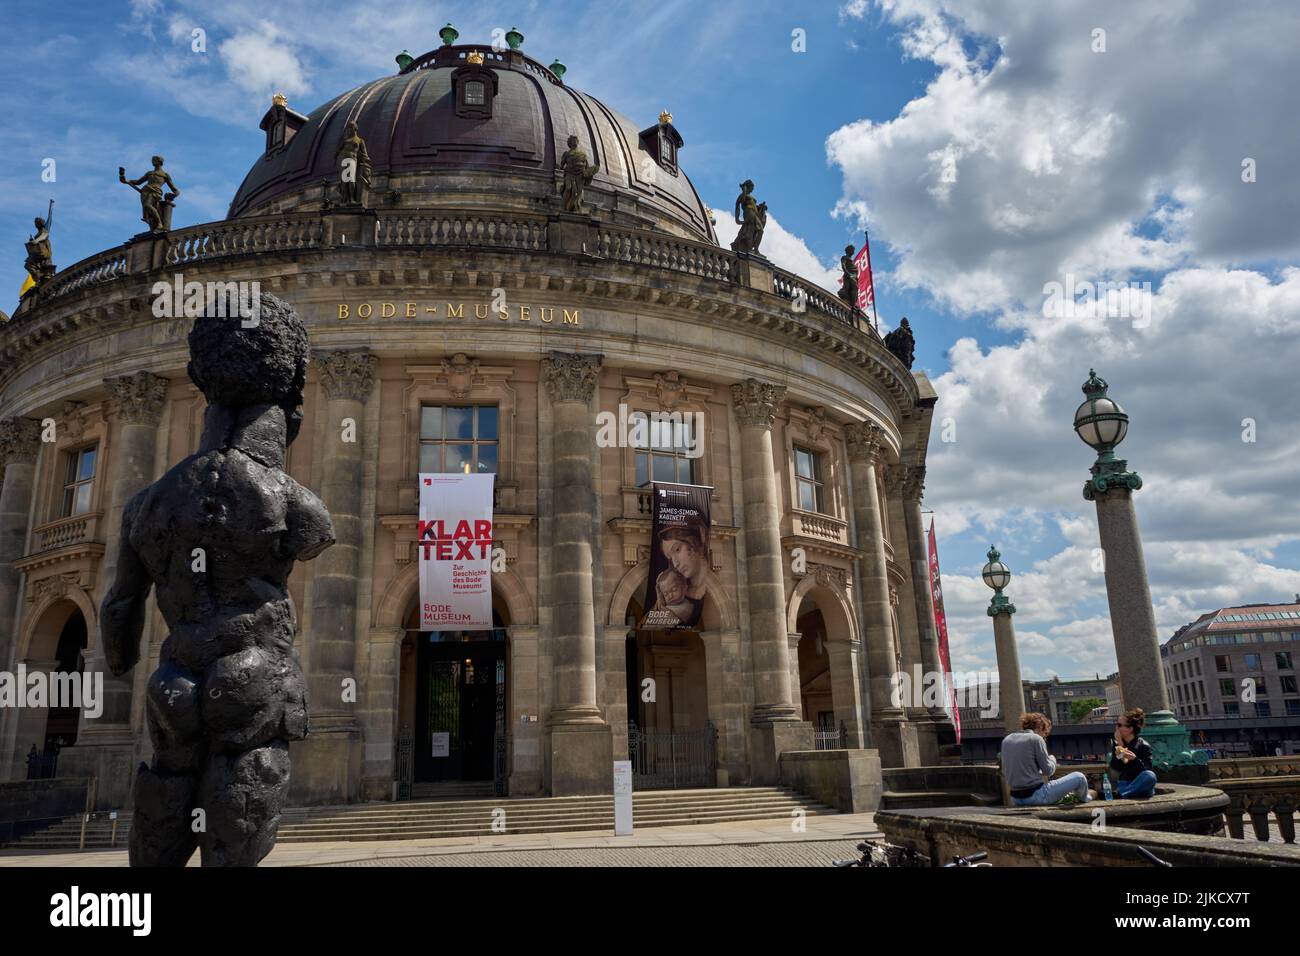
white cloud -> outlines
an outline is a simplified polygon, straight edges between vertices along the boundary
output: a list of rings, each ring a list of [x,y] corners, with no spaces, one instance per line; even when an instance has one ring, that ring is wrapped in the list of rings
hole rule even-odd
[[[803,239],[789,232],[769,213],[759,251],[777,266],[812,282],[833,293],[837,293],[840,286],[841,273],[838,266],[829,266],[819,260]],[[732,210],[719,207],[711,210],[715,220],[715,229],[720,245],[726,249],[736,237],[739,227],[735,222]]]

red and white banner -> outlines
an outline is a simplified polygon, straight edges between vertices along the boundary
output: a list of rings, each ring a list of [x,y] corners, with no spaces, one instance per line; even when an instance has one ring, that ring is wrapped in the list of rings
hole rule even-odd
[[[854,262],[858,269],[858,282],[857,307],[865,313],[874,306],[874,290],[869,245],[869,240],[864,235],[864,245],[854,258]]]
[[[425,630],[488,630],[492,628],[491,584],[493,480],[493,474],[423,474],[419,475],[419,512],[417,530],[421,616],[420,627]]]
[[[930,584],[933,600],[935,623],[939,646],[939,654],[949,701],[948,710],[954,724],[957,744],[961,742],[961,725],[950,661],[948,636],[946,628],[946,618],[944,609],[933,517],[928,534],[928,561]]]

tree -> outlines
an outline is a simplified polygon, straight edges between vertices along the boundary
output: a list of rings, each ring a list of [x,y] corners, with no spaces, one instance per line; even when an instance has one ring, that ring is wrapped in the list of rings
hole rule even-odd
[[[1071,704],[1070,717],[1071,722],[1078,722],[1087,716],[1090,711],[1097,707],[1101,707],[1106,706],[1106,700],[1097,698],[1086,698],[1075,701]]]

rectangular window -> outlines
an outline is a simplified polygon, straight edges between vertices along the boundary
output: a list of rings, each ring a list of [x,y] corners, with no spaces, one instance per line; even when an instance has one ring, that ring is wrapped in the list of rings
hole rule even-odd
[[[1281,676],[1279,679],[1281,692],[1284,694],[1297,694],[1297,678],[1294,676]]]
[[[1256,701],[1255,706],[1257,716],[1266,717],[1271,715],[1271,710],[1269,702],[1261,701]]]
[[[825,513],[824,489],[821,457],[818,453],[795,445],[794,450],[796,470],[798,508],[810,512]]]
[[[637,487],[648,487],[653,481],[693,484],[697,481],[696,463],[699,459],[699,442],[703,438],[694,434],[693,415],[689,413],[676,414],[666,417],[650,416],[643,412],[634,412],[629,418],[635,451],[635,479]]]
[[[1257,695],[1266,696],[1268,692],[1265,680],[1263,676],[1254,678],[1255,684],[1255,688]]]
[[[97,445],[67,454],[63,493],[60,516],[65,517],[90,512],[92,491],[97,459]]]
[[[475,106],[483,106],[485,102],[485,84],[481,81],[468,81],[464,87],[464,101],[466,105]]]
[[[1233,679],[1221,679],[1219,682],[1221,696],[1226,697],[1235,697],[1236,691],[1235,685]]]
[[[1275,652],[1276,666],[1278,670],[1294,670],[1291,652]]]
[[[498,470],[498,410],[496,406],[423,406],[421,410],[419,470],[423,473],[495,474]]]
[[[1240,714],[1240,708],[1238,702],[1234,701],[1225,701],[1223,705],[1225,715],[1236,716]]]
[[[1296,700],[1292,699],[1285,702],[1285,711],[1288,716],[1300,716],[1300,700]]]
[[[1230,655],[1215,655],[1216,670],[1219,672],[1232,672]]]
[[[1244,661],[1245,669],[1249,671],[1257,671],[1261,669],[1261,656],[1257,653],[1248,653],[1244,655]]]
[[[1194,659],[1196,676],[1200,677],[1202,673],[1201,669],[1200,656]]]

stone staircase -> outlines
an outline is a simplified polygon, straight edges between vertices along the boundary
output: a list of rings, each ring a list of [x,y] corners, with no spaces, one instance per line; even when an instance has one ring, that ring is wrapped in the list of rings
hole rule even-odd
[[[613,796],[597,797],[450,799],[379,802],[329,807],[288,808],[284,813],[278,835],[279,843],[410,840],[515,834],[613,830]],[[697,790],[643,791],[634,794],[633,813],[635,828],[749,821],[789,820],[798,808],[810,816],[838,813],[835,809],[778,786]],[[13,842],[10,847],[26,850],[77,850],[81,825],[80,817],[70,817],[47,829]],[[102,813],[87,826],[86,849],[104,849],[110,846],[111,824]],[[125,847],[130,824],[130,813],[119,813],[116,847]]]

